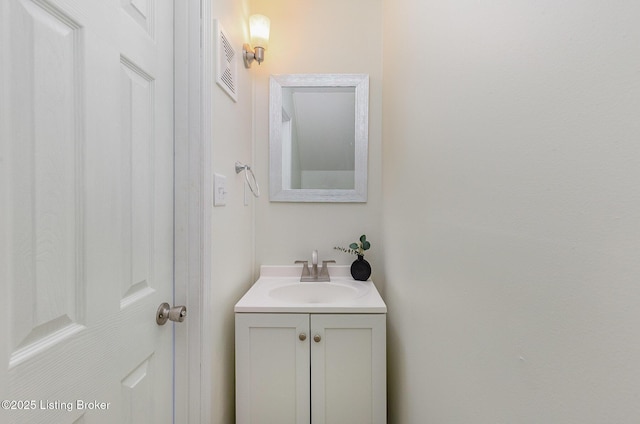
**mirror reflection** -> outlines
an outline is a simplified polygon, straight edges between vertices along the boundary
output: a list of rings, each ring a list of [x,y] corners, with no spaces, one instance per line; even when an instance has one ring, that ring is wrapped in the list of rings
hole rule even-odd
[[[270,201],[333,202],[365,202],[367,198],[368,99],[368,76],[360,74],[300,74],[296,75],[275,75],[271,77],[270,88]]]
[[[355,151],[355,87],[285,87],[282,91],[282,139],[283,171],[282,182],[283,188],[292,189],[354,189]]]

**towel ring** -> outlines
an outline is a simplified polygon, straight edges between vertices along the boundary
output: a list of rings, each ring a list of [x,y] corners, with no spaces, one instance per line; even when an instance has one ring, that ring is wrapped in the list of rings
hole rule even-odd
[[[236,161],[235,166],[236,173],[238,174],[243,171],[245,171],[245,179],[249,188],[254,196],[254,197],[258,198],[260,195],[260,189],[254,173],[250,166]],[[252,183],[249,178],[249,173],[251,174]]]

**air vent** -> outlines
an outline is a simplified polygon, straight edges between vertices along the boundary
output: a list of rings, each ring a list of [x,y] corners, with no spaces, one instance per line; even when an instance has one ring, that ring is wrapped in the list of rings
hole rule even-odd
[[[215,27],[217,42],[217,66],[216,79],[217,83],[233,100],[237,102],[237,62],[236,53],[232,46],[232,42],[217,20]]]

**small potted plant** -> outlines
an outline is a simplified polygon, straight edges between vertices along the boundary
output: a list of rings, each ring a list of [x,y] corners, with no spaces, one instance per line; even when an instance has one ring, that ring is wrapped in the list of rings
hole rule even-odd
[[[348,248],[338,247],[334,247],[335,250],[338,250],[343,252],[357,255],[357,259],[351,264],[351,275],[356,280],[365,281],[371,276],[371,266],[364,258],[364,252],[370,248],[371,246],[370,242],[366,240],[366,235],[362,235],[358,242],[351,243]]]

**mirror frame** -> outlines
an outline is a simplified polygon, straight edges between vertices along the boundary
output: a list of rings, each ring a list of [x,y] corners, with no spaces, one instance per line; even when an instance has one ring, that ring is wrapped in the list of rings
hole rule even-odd
[[[367,202],[368,121],[369,91],[369,76],[365,74],[281,74],[270,77],[270,182],[270,201],[287,202]],[[355,138],[354,189],[286,189],[282,187],[282,87],[355,87]]]

